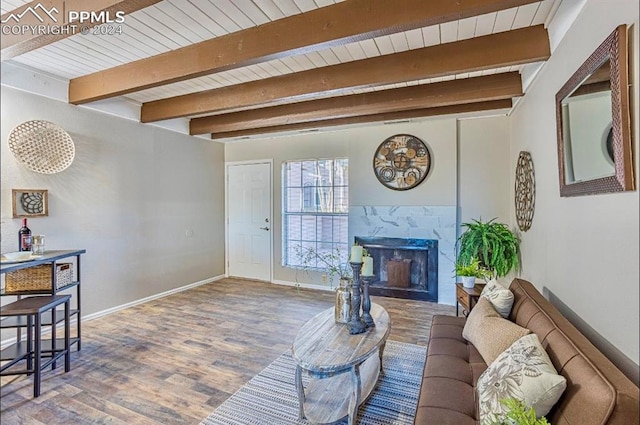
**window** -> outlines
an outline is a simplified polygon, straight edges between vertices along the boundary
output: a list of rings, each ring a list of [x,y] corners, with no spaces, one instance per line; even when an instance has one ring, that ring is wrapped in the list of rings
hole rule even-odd
[[[292,161],[285,162],[283,172],[283,266],[301,266],[300,252],[312,249],[318,253],[339,252],[345,263],[348,259],[348,160],[344,158],[333,159]],[[319,264],[305,264],[306,267],[319,268]]]

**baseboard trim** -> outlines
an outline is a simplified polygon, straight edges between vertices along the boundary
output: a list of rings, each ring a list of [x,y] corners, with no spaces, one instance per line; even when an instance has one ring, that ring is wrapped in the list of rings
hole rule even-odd
[[[327,291],[333,291],[337,288],[329,286],[313,284],[293,282],[288,281],[276,280],[272,280],[272,283],[285,286],[291,286],[300,288]]]
[[[166,291],[134,301],[88,315],[81,317],[83,321],[91,320],[105,316],[124,309],[142,304],[151,301],[184,291],[225,278],[224,274],[210,278]]]
[[[225,278],[227,275],[220,275],[215,277],[210,278],[176,288],[134,301],[94,313],[82,317],[83,323],[94,319],[100,318],[124,309],[146,303],[158,299],[194,288],[199,286],[217,281]],[[3,349],[17,341],[17,337],[13,337],[0,342],[0,348]],[[42,334],[45,335],[50,332],[49,326]],[[77,319],[72,319],[71,324],[77,323]]]

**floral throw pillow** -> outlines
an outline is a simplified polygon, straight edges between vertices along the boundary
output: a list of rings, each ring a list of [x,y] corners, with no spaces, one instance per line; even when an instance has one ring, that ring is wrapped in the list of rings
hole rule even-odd
[[[495,279],[491,279],[485,286],[482,291],[480,296],[489,300],[498,313],[504,318],[508,318],[514,301],[514,296],[511,291],[500,284]]]
[[[506,409],[501,400],[512,398],[523,401],[525,405],[532,407],[535,411],[538,418],[547,414],[558,400],[566,388],[566,379],[557,373],[546,352],[540,343],[536,334],[529,334],[517,340],[494,361],[480,376],[477,383],[477,389],[479,405],[479,417],[481,425],[500,423],[505,419]]]

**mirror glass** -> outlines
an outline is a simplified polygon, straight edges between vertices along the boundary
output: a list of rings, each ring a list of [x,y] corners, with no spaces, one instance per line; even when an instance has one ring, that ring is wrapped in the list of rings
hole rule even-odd
[[[610,59],[608,59],[592,74],[587,77],[573,92],[562,100],[562,114],[565,156],[565,180],[567,184],[616,175],[612,143],[613,141],[610,72]]]
[[[627,33],[626,25],[621,25],[604,41],[566,83],[556,95],[556,110],[558,141],[558,159],[561,197],[630,190],[634,189],[629,104]]]

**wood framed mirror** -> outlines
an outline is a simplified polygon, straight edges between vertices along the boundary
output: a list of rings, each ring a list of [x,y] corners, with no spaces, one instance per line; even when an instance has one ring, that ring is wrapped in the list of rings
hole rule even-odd
[[[558,92],[556,96],[556,109],[560,194],[564,197],[634,190],[632,143],[630,121],[627,26],[621,24],[593,53]]]

